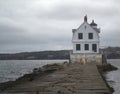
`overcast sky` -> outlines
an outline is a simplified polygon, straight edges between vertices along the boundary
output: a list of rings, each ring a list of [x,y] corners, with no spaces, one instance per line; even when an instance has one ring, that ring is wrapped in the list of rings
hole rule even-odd
[[[100,46],[120,46],[120,0],[0,0],[0,53],[10,53],[23,52],[30,51],[28,52],[34,51],[53,50],[72,49],[72,45],[71,41],[72,37],[72,29],[74,28],[78,28],[83,22],[83,18],[87,13],[88,19],[89,24],[93,18],[97,24],[100,29],[101,27],[100,42]]]

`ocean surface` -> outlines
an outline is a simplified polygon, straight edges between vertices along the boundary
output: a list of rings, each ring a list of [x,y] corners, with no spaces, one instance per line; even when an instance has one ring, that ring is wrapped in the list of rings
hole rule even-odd
[[[115,92],[112,94],[120,94],[120,59],[110,59],[106,60],[109,61],[107,62],[113,65],[118,68],[118,70],[107,72],[105,76],[106,76],[106,80],[107,80],[109,85],[114,88]]]
[[[43,65],[55,63],[63,63],[65,61],[69,61],[67,60],[0,60],[0,83],[3,82],[9,81],[13,81],[19,77],[25,75],[23,74],[31,73],[34,68],[38,68],[43,66]]]
[[[3,82],[9,81],[13,81],[19,77],[25,75],[23,74],[31,73],[34,68],[38,68],[43,66],[43,65],[55,63],[63,63],[65,61],[69,61],[67,60],[0,60],[0,83]],[[112,71],[105,73],[106,80],[107,80],[109,85],[114,88],[115,91],[114,94],[120,94],[120,59],[111,59],[107,60],[108,62],[109,63],[110,63],[118,68],[118,70],[114,71]]]

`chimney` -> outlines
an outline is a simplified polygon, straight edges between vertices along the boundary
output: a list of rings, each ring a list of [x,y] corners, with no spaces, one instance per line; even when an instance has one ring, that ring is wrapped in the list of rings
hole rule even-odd
[[[87,16],[88,15],[84,16],[84,22],[87,22]]]

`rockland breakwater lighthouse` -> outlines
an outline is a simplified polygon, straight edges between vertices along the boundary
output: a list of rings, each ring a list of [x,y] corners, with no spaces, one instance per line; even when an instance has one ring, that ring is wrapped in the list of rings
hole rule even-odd
[[[76,29],[72,29],[73,36],[72,39],[73,49],[70,55],[70,61],[74,63],[75,62],[86,63],[90,63],[94,62],[97,63],[101,63],[102,61],[102,54],[99,53],[99,36],[100,30],[97,26],[97,25],[94,21],[93,19],[92,22],[89,24],[87,20],[87,16],[84,16],[84,22]]]

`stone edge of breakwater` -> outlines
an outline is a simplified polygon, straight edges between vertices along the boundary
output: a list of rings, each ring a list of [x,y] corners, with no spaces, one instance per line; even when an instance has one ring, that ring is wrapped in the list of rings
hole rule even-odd
[[[14,81],[11,81],[0,83],[0,90],[1,92],[9,88],[10,87],[12,87],[18,84],[22,84],[23,83],[32,81],[38,78],[39,77],[43,77],[45,75],[52,73],[56,71],[64,68],[70,64],[71,63],[65,62],[64,63],[58,64],[59,63],[49,64],[45,65],[39,68],[34,68],[32,73],[26,74],[21,77],[20,77]],[[108,71],[118,70],[117,69],[117,68],[110,64],[100,64],[102,65],[97,65],[98,70],[100,73],[100,74],[102,77],[105,83],[109,90],[110,90],[111,94],[114,92],[114,89],[108,85],[108,84],[103,74]]]
[[[38,77],[42,77],[46,75],[54,72],[58,70],[63,69],[66,65],[70,64],[66,61],[60,64],[61,63],[58,63],[48,64],[38,68],[34,68],[32,73],[26,74],[25,74],[21,77],[18,78],[14,81],[9,81],[1,83],[0,84],[0,91],[3,91],[9,88],[10,87],[12,87],[18,84],[22,84],[23,83],[32,81],[38,78]]]
[[[107,72],[117,70],[118,68],[110,64],[106,63],[106,64],[97,65],[98,70],[105,83],[109,90],[110,90],[111,94],[114,92],[114,89],[110,86],[106,80],[105,76],[103,75]]]

